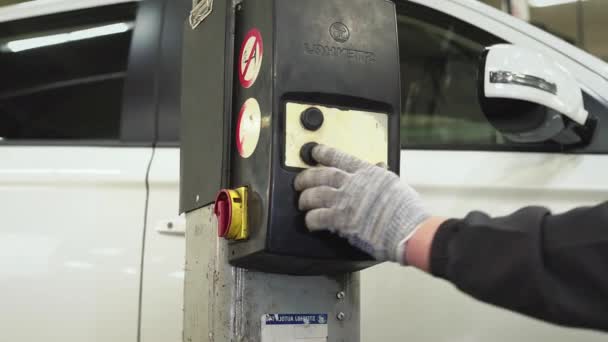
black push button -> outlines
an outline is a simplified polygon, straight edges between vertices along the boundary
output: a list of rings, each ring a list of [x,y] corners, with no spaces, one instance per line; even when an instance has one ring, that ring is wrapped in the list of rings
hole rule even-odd
[[[314,142],[309,142],[302,146],[300,150],[300,158],[307,164],[311,166],[313,166],[317,165],[317,161],[314,158],[312,154],[313,149],[319,144]]]
[[[300,118],[302,124],[305,128],[309,130],[314,131],[318,130],[322,125],[324,121],[324,117],[322,111],[315,107],[310,107],[303,111]]]

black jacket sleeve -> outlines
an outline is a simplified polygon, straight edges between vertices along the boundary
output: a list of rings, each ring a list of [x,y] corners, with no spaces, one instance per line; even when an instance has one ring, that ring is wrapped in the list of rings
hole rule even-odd
[[[441,225],[434,238],[431,251],[431,270],[434,275],[450,281],[463,291],[482,301],[560,325],[597,329],[608,331],[608,202],[595,207],[579,208],[560,215],[552,215],[546,208],[534,207],[524,208],[507,217],[492,218],[482,212],[471,212],[463,219],[451,219]]]

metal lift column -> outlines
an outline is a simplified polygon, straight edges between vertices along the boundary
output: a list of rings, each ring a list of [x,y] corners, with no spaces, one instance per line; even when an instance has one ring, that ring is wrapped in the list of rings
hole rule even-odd
[[[372,258],[331,233],[308,233],[304,223],[304,214],[297,209],[298,195],[293,188],[293,179],[303,169],[316,166],[310,154],[311,148],[320,143],[333,146],[373,163],[384,162],[395,172],[399,173],[399,116],[400,112],[399,67],[395,4],[386,0],[194,0],[189,22],[185,24],[182,82],[180,211],[186,213],[186,263],[184,309],[184,341],[251,341],[274,342],[297,341],[359,341],[359,276],[354,272],[376,264]]]

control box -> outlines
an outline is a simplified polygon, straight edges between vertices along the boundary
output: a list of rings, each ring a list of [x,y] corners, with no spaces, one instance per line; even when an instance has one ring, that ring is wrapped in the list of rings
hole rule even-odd
[[[244,0],[234,9],[228,5],[213,13],[194,30],[186,26],[183,74],[181,210],[188,211],[212,203],[218,220],[219,236],[229,240],[230,263],[236,266],[268,272],[304,275],[352,272],[375,264],[373,258],[350,245],[344,240],[328,232],[312,233],[305,228],[304,213],[298,210],[298,194],[293,187],[294,178],[304,169],[315,166],[309,151],[317,144],[332,146],[372,163],[386,163],[393,172],[399,173],[400,140],[399,136],[400,96],[399,63],[395,3],[383,0]],[[212,64],[200,65],[211,60],[207,53],[219,55],[215,47],[226,53],[226,59]],[[217,32],[226,32],[219,41]]]

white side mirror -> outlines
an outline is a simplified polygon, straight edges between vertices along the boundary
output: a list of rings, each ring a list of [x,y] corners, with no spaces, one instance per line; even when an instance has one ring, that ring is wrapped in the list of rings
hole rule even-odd
[[[584,143],[590,139],[588,125],[593,126],[583,103],[582,92],[576,80],[564,66],[536,51],[509,44],[499,44],[487,48],[482,57],[479,73],[479,97],[483,112],[491,123],[508,139],[520,143],[534,143],[552,141],[567,145]]]

